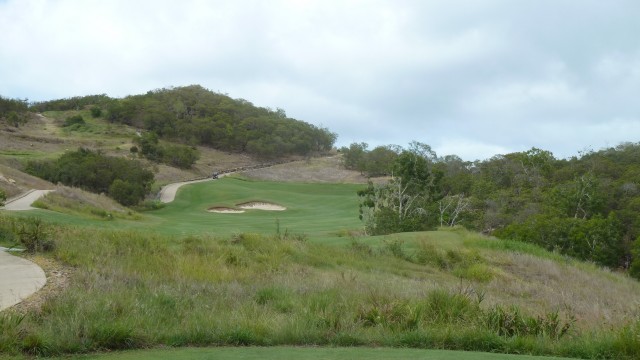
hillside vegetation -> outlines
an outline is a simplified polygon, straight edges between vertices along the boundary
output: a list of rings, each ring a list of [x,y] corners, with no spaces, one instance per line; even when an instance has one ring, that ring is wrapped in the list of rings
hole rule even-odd
[[[382,146],[368,151],[366,144],[353,144],[342,149],[345,167],[370,175],[393,174],[393,179],[387,184],[370,186],[361,192],[361,214],[369,232],[376,234],[433,229],[437,226],[463,225],[468,228],[509,239],[515,239],[536,244],[578,258],[595,262],[612,268],[629,270],[633,276],[640,277],[640,143],[626,143],[613,148],[586,152],[569,159],[556,159],[551,152],[535,148],[526,151],[495,156],[487,160],[471,162],[465,161],[454,155],[439,157],[428,145],[415,142],[407,149],[396,146]]]
[[[258,107],[243,99],[233,99],[226,95],[212,92],[196,85],[191,86],[154,90],[142,95],[129,96],[122,99],[114,99],[103,95],[80,97],[48,101],[34,104],[31,109],[41,112],[54,110],[59,111],[76,110],[88,107],[95,109],[93,114],[104,117],[113,123],[128,125],[154,133],[161,139],[177,141],[187,144],[208,146],[219,150],[243,152],[256,156],[270,158],[292,155],[307,155],[330,150],[337,137],[327,129],[287,117],[283,109],[274,110]]]

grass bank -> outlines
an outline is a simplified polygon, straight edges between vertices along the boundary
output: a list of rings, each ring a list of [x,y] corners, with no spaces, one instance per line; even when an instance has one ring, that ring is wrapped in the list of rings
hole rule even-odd
[[[48,230],[56,244],[52,257],[77,269],[68,289],[60,295],[47,299],[42,306],[24,314],[5,312],[0,315],[0,351],[6,354],[26,354],[46,356],[159,346],[360,346],[440,349],[595,358],[633,358],[640,350],[640,326],[626,314],[613,325],[591,320],[582,328],[571,310],[565,308],[547,309],[514,305],[502,293],[506,292],[513,296],[521,290],[517,271],[509,272],[510,264],[499,261],[498,250],[478,250],[467,245],[472,235],[462,231],[425,233],[422,238],[392,238],[343,239],[341,244],[328,245],[311,242],[293,232],[271,236],[246,233],[225,237],[206,235],[171,236],[153,232],[100,230],[83,227],[52,226]],[[630,287],[622,278],[620,288]],[[489,241],[478,237],[474,241]]]

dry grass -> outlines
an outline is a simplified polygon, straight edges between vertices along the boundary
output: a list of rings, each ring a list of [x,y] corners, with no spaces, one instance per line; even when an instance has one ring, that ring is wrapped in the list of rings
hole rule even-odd
[[[12,167],[0,164],[0,189],[4,191],[9,198],[20,194],[32,189],[46,190],[47,189],[53,189],[54,185],[49,182],[22,172]]]
[[[487,295],[486,300],[487,305],[504,304],[516,305],[529,312],[537,314],[543,314],[555,311],[572,314],[576,317],[576,326],[583,329],[609,327],[619,327],[631,320],[640,317],[640,283],[622,274],[613,273],[607,270],[569,260],[565,264],[531,255],[513,252],[496,252],[485,255],[490,263],[497,271],[497,276],[484,287]]]
[[[342,165],[340,155],[330,157],[314,158],[277,165],[272,167],[253,170],[242,173],[243,176],[251,179],[282,182],[304,182],[327,183],[366,183],[368,179],[356,171],[346,170]]]
[[[137,218],[140,216],[103,194],[97,194],[85,191],[81,189],[59,185],[55,187],[56,191],[48,194],[34,203],[34,206],[59,212],[75,215],[103,218],[117,217],[122,218]]]

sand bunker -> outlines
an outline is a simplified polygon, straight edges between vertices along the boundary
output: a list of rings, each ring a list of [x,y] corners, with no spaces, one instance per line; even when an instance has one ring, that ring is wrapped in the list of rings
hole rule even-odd
[[[212,207],[214,208],[210,208],[206,211],[216,213],[226,213],[231,214],[244,213],[245,211],[246,210],[241,210],[223,207]]]
[[[286,210],[286,207],[270,203],[262,202],[247,202],[249,203],[238,204],[237,206],[242,209],[248,209],[246,210],[253,209],[257,210],[276,211],[282,211]]]

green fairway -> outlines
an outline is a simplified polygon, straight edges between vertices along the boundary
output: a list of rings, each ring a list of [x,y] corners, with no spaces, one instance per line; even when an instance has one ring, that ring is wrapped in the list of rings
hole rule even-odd
[[[324,359],[406,359],[439,360],[546,360],[561,359],[561,358],[472,352],[437,350],[405,349],[375,348],[325,348],[293,347],[250,347],[234,348],[225,347],[221,348],[196,348],[157,350],[151,350],[120,352],[82,357],[82,359],[110,360],[149,359],[173,359],[177,360],[210,359],[226,360],[247,359],[275,360],[280,359],[315,360]]]
[[[65,224],[113,229],[138,229],[151,230],[170,235],[203,234],[226,236],[236,233],[251,233],[274,234],[278,231],[309,235],[310,239],[328,241],[335,240],[348,231],[362,229],[362,224],[358,218],[358,200],[356,191],[364,185],[352,184],[316,184],[249,181],[236,178],[223,178],[218,180],[188,185],[180,188],[175,200],[162,209],[143,214],[143,219],[136,221],[119,219],[103,220],[84,218],[49,211],[39,210],[10,214],[14,216],[39,216],[49,221]],[[218,206],[234,208],[236,205],[252,201],[267,202],[286,207],[285,211],[247,210],[243,213],[214,213],[206,211],[211,207]]]
[[[218,180],[185,186],[179,190],[175,201],[169,204],[165,208],[153,213],[153,219],[156,229],[172,233],[186,233],[203,232],[226,235],[239,232],[274,233],[278,223],[282,232],[287,230],[299,233],[305,233],[315,237],[331,237],[337,230],[361,228],[361,224],[358,218],[358,202],[356,191],[363,185],[285,183],[250,181],[233,178],[225,178]],[[216,206],[234,208],[239,204],[253,201],[266,202],[286,207],[285,211],[246,210],[244,213],[211,213],[206,209]]]

